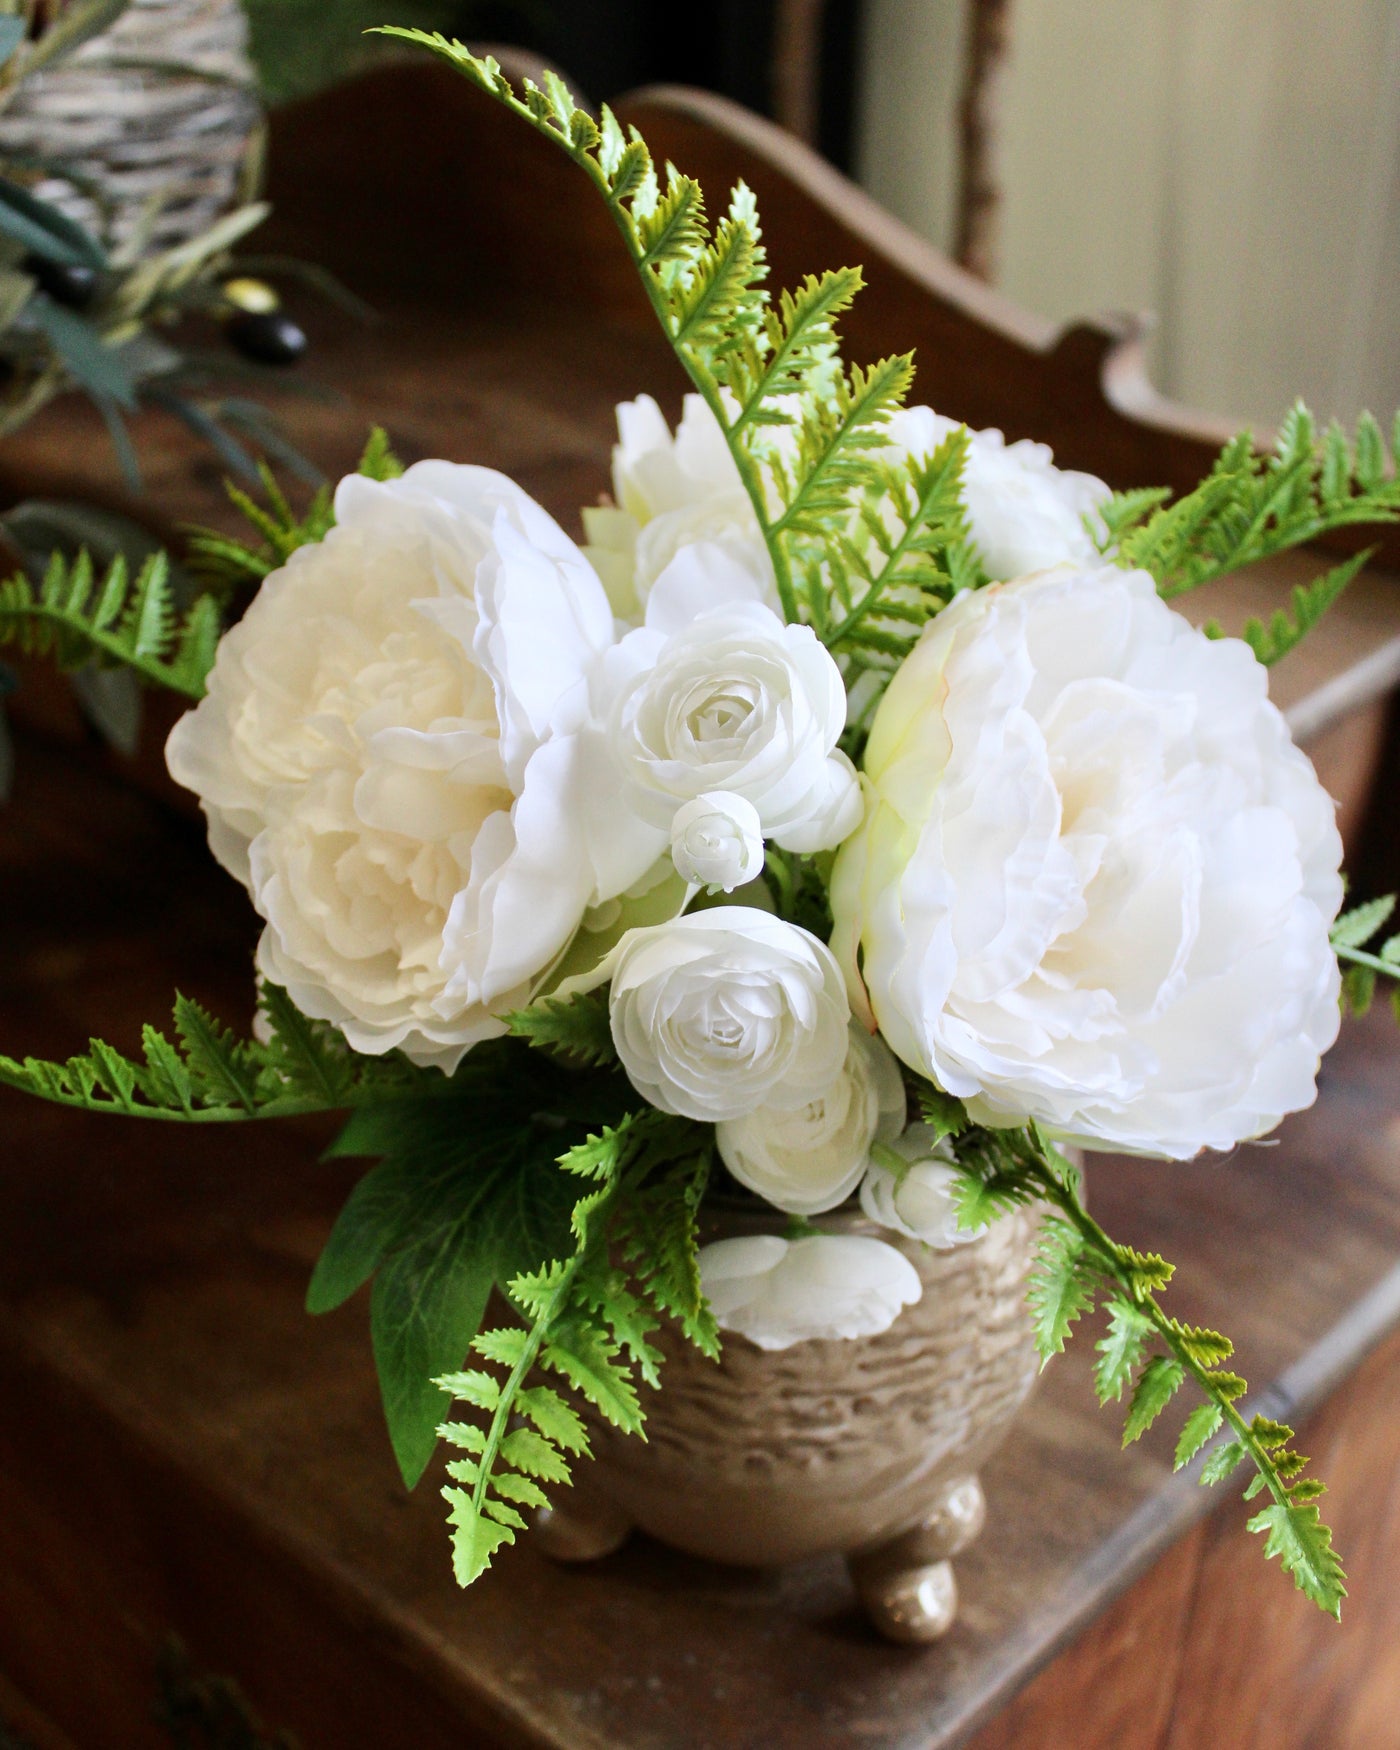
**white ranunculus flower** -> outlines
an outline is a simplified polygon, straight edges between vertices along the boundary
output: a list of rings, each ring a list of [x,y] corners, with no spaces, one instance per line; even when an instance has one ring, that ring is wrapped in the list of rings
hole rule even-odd
[[[665,836],[625,815],[589,709],[589,673],[613,638],[612,616],[597,577],[560,528],[511,481],[490,470],[430,460],[385,483],[351,476],[336,490],[336,527],[266,580],[245,617],[222,638],[206,697],[171,733],[167,754],[173,776],[201,797],[215,855],[246,884],[265,925],[257,963],[306,1013],[338,1025],[355,1048],[372,1054],[400,1047],[417,1062],[451,1068],[473,1042],[503,1031],[498,1015],[528,999],[532,983],[569,942],[587,906],[622,892],[665,852]]]
[[[849,759],[835,747],[846,721],[846,691],[836,663],[809,627],[786,624],[752,596],[752,579],[728,566],[718,549],[701,545],[679,556],[656,591],[667,607],[623,639],[600,666],[599,699],[606,702],[612,745],[632,807],[640,818],[669,833],[677,809],[698,796],[719,790],[745,797],[758,812],[764,836],[795,852],[833,848],[856,826],[861,808],[858,783]],[[702,611],[681,613],[683,604],[695,598],[718,603]]]
[[[831,889],[837,948],[858,1008],[870,1010],[895,1053],[994,1124],[1035,1120],[1091,1144],[1179,1158],[1261,1134],[1314,1098],[1317,1063],[1338,1032],[1338,972],[1327,934],[1342,897],[1334,808],[1267,696],[1266,673],[1242,641],[1207,639],[1159,599],[1150,576],[1103,565],[1055,570],[961,596],[932,622],[893,680],[875,718],[865,760],[866,819],[839,856]]]
[[[890,1327],[903,1308],[919,1301],[923,1286],[911,1262],[890,1244],[867,1236],[823,1234],[790,1241],[771,1235],[755,1235],[718,1241],[702,1247],[698,1256],[702,1288],[720,1327],[743,1336],[763,1350],[778,1351],[805,1340],[852,1339],[877,1335]]]
[[[688,882],[707,889],[728,892],[761,876],[764,865],[764,845],[759,813],[745,797],[722,791],[706,791],[678,809],[671,826],[672,858],[678,873]]]
[[[839,968],[826,946],[797,926],[749,906],[722,905],[624,935],[609,963],[612,1034],[622,1063],[635,1088],[658,1109],[705,1122],[737,1118],[772,1099],[798,1108],[824,1092],[838,1076],[846,1054],[849,1007]]]
[[[956,1195],[959,1176],[955,1168],[953,1152],[947,1138],[937,1139],[930,1127],[916,1123],[888,1145],[888,1152],[899,1159],[898,1171],[882,1156],[872,1162],[860,1186],[860,1204],[868,1219],[942,1251],[979,1238],[987,1228],[964,1229],[959,1226]]]
[[[760,580],[764,600],[778,606],[771,559],[749,497],[717,420],[697,393],[685,396],[683,418],[673,435],[656,402],[647,394],[617,407],[619,442],[613,452],[614,507],[589,508],[582,513],[590,545],[586,550],[603,578],[616,610],[626,621],[641,619],[654,585],[678,552],[700,541],[723,548],[733,562]]]
[[[852,1022],[846,1059],[838,1076],[826,1090],[799,1108],[768,1103],[739,1118],[718,1124],[715,1139],[724,1163],[739,1182],[783,1211],[807,1217],[834,1208],[854,1191],[869,1162],[872,1144],[898,1138],[906,1119],[906,1097],[900,1067],[883,1042]]]
[[[991,578],[1009,580],[1065,562],[1092,563],[1099,555],[1085,523],[1110,494],[1110,487],[1090,474],[1056,468],[1050,447],[1028,439],[1007,444],[1000,430],[972,430],[963,484],[963,496],[973,539]],[[889,439],[894,447],[912,456],[930,456],[960,424],[922,405],[897,411],[888,424]]]

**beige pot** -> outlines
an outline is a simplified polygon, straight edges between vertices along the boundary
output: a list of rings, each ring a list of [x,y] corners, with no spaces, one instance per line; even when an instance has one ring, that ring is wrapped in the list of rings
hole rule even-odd
[[[957,1608],[950,1559],[980,1532],[985,1510],[976,1471],[1001,1442],[1038,1375],[1025,1296],[1038,1218],[1027,1210],[1007,1216],[976,1241],[941,1253],[877,1227],[846,1209],[817,1219],[824,1231],[870,1233],[900,1247],[924,1282],[923,1296],[878,1337],[806,1342],[778,1352],[763,1351],[743,1337],[727,1333],[718,1365],[667,1331],[657,1334],[665,1359],[661,1389],[647,1400],[647,1442],[625,1437],[594,1419],[589,1427],[597,1462],[579,1469],[577,1486],[538,1520],[544,1544],[559,1559],[588,1559],[613,1551],[633,1526],[694,1555],[730,1563],[763,1566],[836,1551],[845,1555],[862,1602],[879,1629],[897,1639],[925,1641],[947,1631]],[[781,1229],[781,1216],[721,1211],[706,1238]]]

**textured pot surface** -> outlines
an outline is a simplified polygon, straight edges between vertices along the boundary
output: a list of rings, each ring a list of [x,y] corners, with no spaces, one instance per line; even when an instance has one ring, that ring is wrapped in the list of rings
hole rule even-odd
[[[666,1332],[656,1339],[666,1355],[661,1390],[648,1396],[646,1444],[604,1427],[590,1428],[597,1464],[587,1467],[586,1492],[605,1497],[626,1519],[673,1546],[710,1559],[759,1566],[827,1552],[857,1553],[879,1547],[926,1520],[999,1444],[1036,1380],[1037,1367],[1025,1297],[1038,1217],[1018,1210],[971,1243],[940,1253],[842,1212],[818,1220],[826,1231],[869,1233],[896,1245],[910,1258],[924,1283],[923,1297],[881,1335],[864,1339],[802,1342],[778,1353],[761,1350],[743,1337],[726,1332],[718,1365]],[[726,1233],[772,1229],[759,1217],[724,1224]]]

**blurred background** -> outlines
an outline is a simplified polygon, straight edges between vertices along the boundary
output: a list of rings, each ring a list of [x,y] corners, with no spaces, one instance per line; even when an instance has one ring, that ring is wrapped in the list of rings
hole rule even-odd
[[[988,277],[1018,303],[1057,320],[1106,310],[1153,312],[1152,377],[1164,393],[1232,420],[1271,426],[1298,393],[1322,415],[1351,420],[1366,405],[1383,414],[1400,400],[1400,7],[1388,0],[866,0],[716,0],[699,10],[642,0],[248,0],[255,58],[273,103],[329,83],[378,51],[357,34],[370,23],[402,22],[536,49],[597,100],[650,81],[682,81],[723,93],[792,127],[925,237]]]

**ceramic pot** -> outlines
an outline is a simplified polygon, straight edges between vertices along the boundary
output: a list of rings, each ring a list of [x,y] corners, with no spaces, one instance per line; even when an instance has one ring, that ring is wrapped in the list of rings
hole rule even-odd
[[[843,1210],[817,1219],[824,1232],[872,1234],[901,1248],[920,1274],[924,1293],[885,1333],[865,1339],[803,1342],[774,1353],[726,1332],[720,1362],[711,1362],[669,1331],[655,1339],[665,1355],[661,1390],[648,1397],[646,1442],[626,1437],[593,1418],[589,1430],[595,1458],[537,1523],[544,1546],[559,1559],[580,1560],[612,1553],[634,1526],[683,1551],[729,1564],[770,1565],[835,1551],[844,1555],[865,1610],[880,1630],[896,1640],[929,1641],[948,1630],[957,1609],[951,1558],[979,1534],[985,1514],[977,1470],[1002,1441],[1039,1372],[1025,1299],[1039,1215],[1018,1210],[976,1240],[949,1251],[935,1251]],[[706,1239],[779,1229],[774,1213],[720,1212]]]

